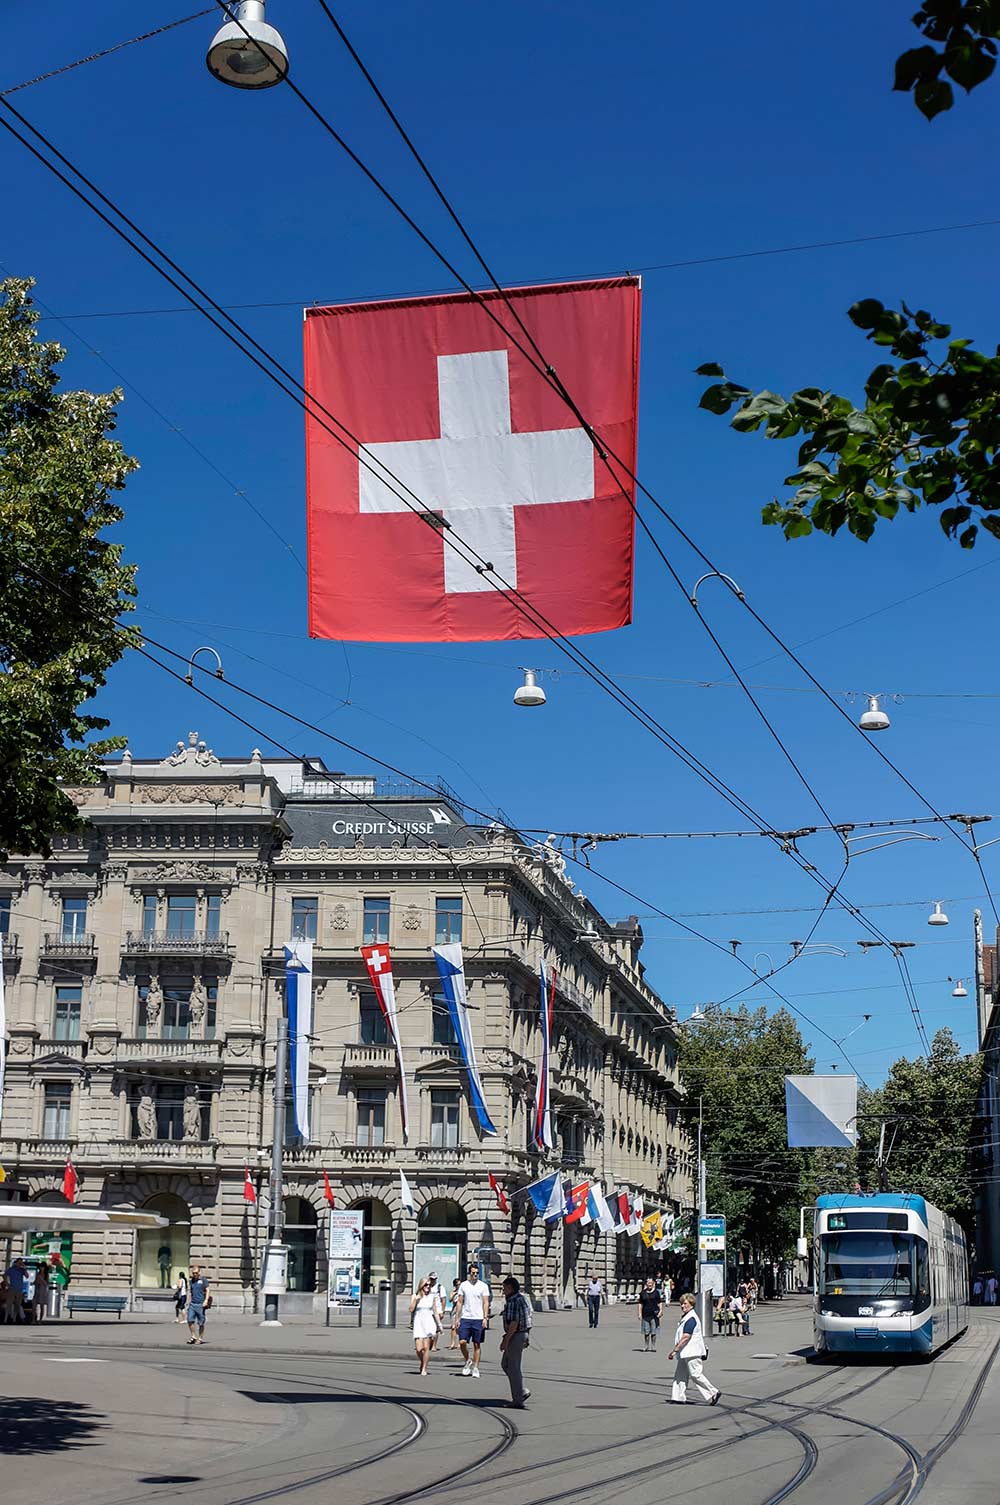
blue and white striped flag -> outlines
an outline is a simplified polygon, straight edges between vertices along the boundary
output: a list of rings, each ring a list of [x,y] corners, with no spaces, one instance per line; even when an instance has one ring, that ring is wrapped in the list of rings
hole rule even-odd
[[[290,1072],[296,1132],[305,1142],[310,1138],[309,1115],[309,1047],[312,1030],[312,960],[313,944],[312,940],[294,939],[284,945]]]
[[[468,1014],[466,986],[461,946],[458,942],[433,947],[433,952],[455,1034],[467,1073],[472,1102],[482,1133],[496,1136],[497,1130],[490,1117],[486,1106],[483,1088],[476,1061],[474,1044]]]

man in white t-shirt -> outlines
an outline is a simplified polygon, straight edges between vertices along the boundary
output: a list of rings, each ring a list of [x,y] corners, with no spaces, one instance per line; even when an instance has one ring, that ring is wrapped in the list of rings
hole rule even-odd
[[[462,1375],[480,1378],[479,1362],[485,1327],[489,1320],[490,1286],[480,1279],[479,1265],[474,1262],[468,1266],[467,1279],[460,1284],[456,1304],[459,1316],[458,1335],[462,1356],[465,1361]],[[469,1350],[470,1342],[473,1348],[471,1358]]]

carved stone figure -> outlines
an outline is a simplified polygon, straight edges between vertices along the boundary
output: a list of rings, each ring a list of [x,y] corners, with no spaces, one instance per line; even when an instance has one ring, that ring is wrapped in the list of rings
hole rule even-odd
[[[136,1112],[138,1134],[141,1139],[157,1139],[157,1133],[156,1112],[154,1098],[154,1088],[151,1080],[147,1078],[140,1083],[140,1095]]]
[[[183,1104],[183,1116],[184,1138],[189,1139],[201,1139],[201,1108],[197,1086],[193,1083],[186,1086]]]
[[[151,979],[147,989],[145,1004],[146,1026],[148,1032],[155,1035],[162,1011],[163,999],[162,989],[158,979],[155,974]]]
[[[189,1011],[192,1030],[196,1033],[200,1033],[205,1020],[207,1005],[207,996],[204,983],[200,977],[195,977],[189,999]]]

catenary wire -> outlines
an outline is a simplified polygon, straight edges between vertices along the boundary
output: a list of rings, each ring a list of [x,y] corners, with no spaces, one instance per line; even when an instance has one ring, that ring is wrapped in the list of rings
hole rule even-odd
[[[935,815],[940,812],[878,745],[869,741],[843,708],[764,619],[642,481],[631,466],[606,441],[599,438],[552,365],[548,361],[414,143],[325,1],[317,1],[347,48],[447,212],[538,358],[533,361],[522,345],[495,316],[483,296],[475,291],[414,221],[378,177],[356,155],[325,116],[286,74],[283,82],[347,154],[437,258],[479,304],[566,403],[593,443],[595,452],[632,507],[634,515],[655,550],[744,691],[801,782],[819,805],[817,796],[740,676],[701,612],[695,599],[690,596],[614,468],[616,464],[681,538],[738,599],[781,651],[785,652],[824,697],[864,739],[887,765]],[[1000,915],[977,850],[950,826],[951,834],[974,856],[998,925]],[[259,45],[238,17],[233,16],[228,0],[215,0],[221,10],[234,21],[260,51]]]
[[[487,581],[497,589],[502,590],[517,600],[518,607],[536,626],[541,625],[545,635],[549,636],[578,663],[585,663],[603,677],[602,686],[621,704],[629,709],[629,713],[633,715],[662,741],[666,738],[665,744],[690,767],[697,771],[702,778],[732,803],[739,802],[739,797],[728,791],[719,779],[677,742],[675,738],[629,696],[620,691],[617,686],[613,687],[606,677],[589,658],[573,645],[555,628],[518,592],[510,587],[506,582],[496,583],[501,578],[490,579],[491,574],[495,575],[485,561],[478,559],[483,568],[480,572],[485,574]],[[302,406],[306,405],[297,394],[289,388],[253,354],[240,345],[236,337],[206,310],[199,305],[188,291],[178,283],[160,266],[96,205],[92,203],[80,189],[74,184],[35,147],[11,125],[9,121],[5,120],[1,122],[11,134],[15,136],[39,161],[51,171],[83,202],[94,212],[117,234],[135,249],[140,256],[155,270],[174,286],[184,296],[212,323],[256,365]],[[119,209],[83,174],[68,161],[37,128],[33,126],[7,100],[0,100],[0,104],[20,121],[61,161],[94,193],[143,239],[153,248],[160,257],[179,272],[217,312],[224,313],[222,309],[185,273],[158,247]],[[311,401],[315,401],[288,371],[234,321],[228,320],[257,349],[295,386],[299,387]],[[783,847],[787,854],[821,886],[828,887],[827,881],[809,864],[804,864],[793,848]],[[857,910],[839,894],[835,894],[838,903],[847,909],[866,927],[877,933]],[[420,511],[429,517],[434,515],[417,499],[419,506],[415,508],[405,497],[401,497],[405,504],[413,511]],[[450,535],[454,531],[449,529],[444,535],[445,543],[455,547],[455,539]],[[324,424],[338,442],[350,448],[345,439]],[[476,559],[475,551],[464,544],[464,540],[459,539],[459,543]],[[346,433],[350,433],[334,416],[333,420]],[[751,817],[762,823],[754,811]],[[351,435],[352,442],[357,443],[356,436]],[[465,557],[459,548],[460,557]],[[740,801],[736,808],[740,808]],[[385,472],[385,467],[380,468]],[[384,479],[384,475],[379,478]],[[884,940],[888,939],[880,936]]]
[[[5,97],[67,73],[79,67],[105,58],[136,44],[156,38],[172,30],[213,13],[213,6],[167,23],[155,29],[115,44],[99,51],[80,58],[42,74],[8,87],[0,92],[0,97]]]

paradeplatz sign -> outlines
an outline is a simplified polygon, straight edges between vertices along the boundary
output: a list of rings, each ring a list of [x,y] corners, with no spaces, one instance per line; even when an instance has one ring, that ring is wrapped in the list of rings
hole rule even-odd
[[[477,839],[477,832],[448,803],[384,800],[372,795],[370,801],[363,799],[288,801],[283,813],[292,830],[290,844],[293,848],[318,846],[349,847],[425,846],[430,843],[443,846],[464,845]]]

